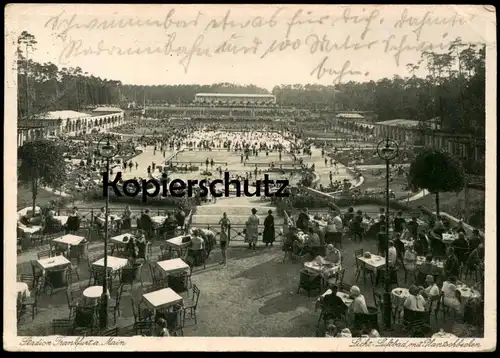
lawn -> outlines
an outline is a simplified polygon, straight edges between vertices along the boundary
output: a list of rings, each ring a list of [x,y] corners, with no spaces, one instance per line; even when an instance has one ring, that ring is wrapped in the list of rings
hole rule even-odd
[[[17,186],[17,210],[27,207],[32,207],[32,197],[31,186],[22,184]],[[41,207],[45,205],[52,200],[56,200],[56,201],[60,200],[60,196],[57,195],[44,189],[39,189],[36,201],[36,205]]]

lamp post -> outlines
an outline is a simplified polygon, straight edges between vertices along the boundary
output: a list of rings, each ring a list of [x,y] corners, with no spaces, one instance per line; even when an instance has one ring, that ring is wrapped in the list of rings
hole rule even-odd
[[[384,300],[384,318],[386,329],[390,329],[391,325],[391,309],[392,311],[391,302],[390,282],[389,259],[389,216],[390,204],[389,185],[390,173],[389,162],[395,158],[398,154],[399,148],[398,143],[388,138],[387,139],[380,141],[377,146],[377,155],[386,162],[386,221],[385,225],[386,233],[386,250],[385,254],[386,264],[386,268]]]
[[[100,302],[101,302],[99,319],[100,319],[100,328],[106,328],[108,320],[108,298],[107,294],[108,290],[107,283],[107,267],[108,269],[107,260],[108,234],[109,204],[109,199],[108,190],[105,193],[105,207],[104,230],[104,270],[103,289]],[[106,173],[110,173],[110,160],[119,152],[119,144],[116,139],[113,139],[110,135],[98,141],[98,148],[100,156],[106,159]]]

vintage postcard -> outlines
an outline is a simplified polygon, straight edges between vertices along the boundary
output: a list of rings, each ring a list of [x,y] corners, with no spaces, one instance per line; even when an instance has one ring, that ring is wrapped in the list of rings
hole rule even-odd
[[[496,350],[496,8],[488,5],[241,5],[9,4],[5,10],[4,263],[4,350],[15,351],[438,351],[482,352]]]

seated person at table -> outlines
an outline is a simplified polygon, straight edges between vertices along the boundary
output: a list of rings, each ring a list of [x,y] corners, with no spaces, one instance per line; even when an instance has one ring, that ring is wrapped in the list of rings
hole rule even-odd
[[[469,250],[469,245],[467,241],[463,232],[459,232],[461,233],[458,233],[458,238],[453,241],[452,246],[453,247],[458,260],[461,264],[465,264]]]
[[[476,249],[479,245],[483,243],[483,238],[482,238],[478,229],[474,229],[471,237],[469,240],[469,246],[470,250],[472,250]]]
[[[352,286],[350,290],[350,295],[349,295],[353,300],[353,301],[349,307],[348,311],[349,313],[358,314],[367,314],[368,312],[366,301],[363,295],[362,295],[358,286]]]
[[[393,240],[389,241],[388,256],[388,262],[390,267],[395,267],[397,263],[398,254],[395,245]]]
[[[42,222],[43,230],[42,232],[45,234],[49,234],[61,232],[62,228],[61,222],[54,218],[54,217],[50,212],[48,215],[44,217]]]
[[[306,208],[304,208],[299,214],[298,218],[296,222],[296,227],[301,230],[306,231],[307,231],[309,224],[310,219],[308,213],[308,209]]]
[[[404,224],[406,223],[405,219],[403,217],[403,212],[401,211],[400,210],[397,214],[396,218],[394,220],[394,232],[399,234],[402,233],[405,226]]]
[[[432,275],[432,276],[438,273],[438,269],[433,263],[433,258],[431,255],[427,255],[429,256],[426,256],[425,260],[418,268],[417,278],[417,282],[415,282],[419,285],[423,285],[425,283],[425,279],[427,275]]]
[[[444,282],[441,290],[443,293],[443,304],[447,307],[454,309],[457,313],[461,311],[461,297],[460,293],[457,289],[456,284],[456,278],[452,276],[448,280]]]
[[[167,216],[162,225],[162,233],[166,235],[169,239],[175,235],[175,230],[177,226],[177,222],[172,213],[168,212]]]
[[[403,308],[413,311],[420,312],[424,312],[426,307],[426,302],[424,298],[419,292],[419,290],[417,286],[413,285],[409,288],[409,295],[405,300],[403,304]]]
[[[325,259],[335,265],[337,265],[341,263],[341,252],[337,249],[331,244],[328,244],[326,248],[326,254]]]
[[[434,281],[434,277],[431,275],[427,275],[425,279],[425,283],[426,287],[422,292],[422,296],[429,299],[433,297],[438,296],[440,293],[439,288]]]
[[[451,246],[448,250],[448,254],[446,260],[444,264],[444,270],[445,278],[452,276],[457,277],[459,276],[460,268],[460,263],[455,253],[454,249]]]
[[[96,216],[95,218],[99,220],[96,220],[96,224],[102,226],[105,219],[105,208],[103,207],[102,206],[99,212]]]
[[[79,209],[75,206],[72,210],[69,216],[67,221],[66,226],[68,232],[77,232],[80,226],[80,218],[78,210]]]
[[[338,289],[336,285],[331,285],[330,289],[333,293],[323,296],[321,300],[322,306],[323,317],[325,321],[332,319],[336,319],[340,318],[344,315],[348,308],[347,307],[341,298],[337,295]]]
[[[201,264],[204,255],[205,243],[198,230],[193,230],[192,234],[191,235],[191,239],[188,250],[188,256],[191,256],[194,260],[194,264],[197,266]]]

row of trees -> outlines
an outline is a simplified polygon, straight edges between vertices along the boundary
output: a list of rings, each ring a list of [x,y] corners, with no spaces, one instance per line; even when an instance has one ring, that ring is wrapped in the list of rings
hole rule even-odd
[[[312,84],[278,85],[271,90],[280,105],[311,108],[319,110],[360,111],[373,111],[380,121],[400,118],[424,121],[431,118],[440,117],[444,128],[459,132],[484,132],[485,114],[485,46],[463,44],[458,38],[445,53],[424,52],[417,63],[407,65],[410,76],[389,78],[361,83],[352,81],[334,86]],[[229,83],[221,83],[210,85],[167,85],[147,86],[125,85],[120,82],[90,75],[79,68],[59,68],[53,63],[40,64],[29,59],[36,47],[37,42],[34,36],[24,31],[18,39],[18,113],[22,119],[47,110],[68,109],[79,110],[103,104],[121,106],[134,102],[141,106],[144,100],[149,104],[187,104],[193,101],[196,93],[238,93],[261,94],[269,93],[266,89],[251,85],[242,86]],[[415,72],[423,67],[428,71],[425,78],[417,77]]]

